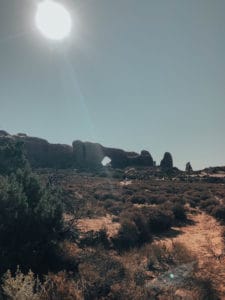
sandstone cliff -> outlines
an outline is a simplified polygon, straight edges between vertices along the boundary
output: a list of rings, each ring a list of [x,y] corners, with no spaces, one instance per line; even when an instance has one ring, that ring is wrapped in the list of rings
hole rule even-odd
[[[40,138],[27,136],[26,134],[20,133],[16,135],[11,135],[5,131],[0,130],[0,142],[4,140],[11,139],[22,141],[24,144],[26,155],[32,167],[37,168],[94,168],[102,166],[102,162],[105,157],[111,158],[111,166],[114,168],[123,168],[129,166],[141,166],[152,167],[154,163],[151,155],[148,151],[144,150],[139,154],[135,152],[127,152],[121,149],[105,147],[100,144],[91,142],[73,141],[72,146],[61,144],[52,144],[45,140]]]

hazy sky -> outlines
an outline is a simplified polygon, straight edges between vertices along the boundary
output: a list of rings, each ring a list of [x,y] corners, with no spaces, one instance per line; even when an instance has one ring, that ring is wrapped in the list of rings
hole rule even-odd
[[[46,138],[51,142],[70,143],[76,139],[100,142],[106,146],[112,146],[134,151],[149,150],[158,164],[165,151],[171,151],[176,166],[182,168],[190,160],[194,169],[212,165],[225,165],[225,0],[62,0],[73,15],[73,29],[72,36],[64,42],[52,42],[44,38],[35,27],[34,18],[38,0],[0,0],[0,128],[12,133],[24,132],[30,135]]]

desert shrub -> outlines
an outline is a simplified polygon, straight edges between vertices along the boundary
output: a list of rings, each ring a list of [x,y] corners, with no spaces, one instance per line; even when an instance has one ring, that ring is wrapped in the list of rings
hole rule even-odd
[[[41,285],[39,280],[34,274],[31,270],[27,274],[23,274],[19,268],[20,267],[18,267],[14,277],[10,270],[8,270],[3,277],[2,282],[3,282],[1,287],[3,293],[4,299],[11,300],[40,300],[41,289]]]
[[[124,279],[125,275],[125,270],[122,264],[117,260],[111,257],[107,253],[96,251],[92,252],[87,252],[82,255],[81,260],[79,267],[79,273],[80,279],[82,283],[84,295],[84,299],[87,300],[100,299],[107,296],[110,292],[111,286],[115,284],[119,283]]]
[[[112,214],[116,216],[119,216],[120,214],[123,210],[124,209],[122,205],[114,205],[109,209],[107,210]]]
[[[170,211],[163,209],[163,207],[159,207],[155,208],[156,207],[144,211],[144,216],[145,214],[148,220],[148,225],[152,233],[159,233],[164,231],[170,229],[174,221],[173,213]]]
[[[94,195],[94,197],[98,200],[99,200],[103,201],[109,199],[116,201],[121,201],[121,199],[120,195],[112,192],[96,192]]]
[[[192,268],[194,272],[197,265],[196,262],[196,258],[182,243],[178,242],[174,242],[173,241],[171,245],[168,245],[162,242],[157,242],[159,243],[154,243],[150,245],[148,245],[147,252],[147,269],[151,271],[165,272],[165,270],[167,270],[172,266],[178,266],[182,264],[194,263],[193,264]]]
[[[123,220],[120,228],[117,235],[111,239],[116,249],[120,251],[125,250],[138,246],[139,242],[139,233],[138,229],[136,225],[133,221],[127,220]]]
[[[113,224],[114,223],[118,223],[120,220],[121,219],[117,216],[113,216],[112,219]]]
[[[210,193],[208,192],[202,192],[200,196],[201,199],[204,200],[208,200],[206,199],[210,198]]]
[[[118,170],[113,170],[112,178],[113,178],[121,180],[124,178],[124,174],[122,170],[116,169]]]
[[[200,208],[211,214],[214,208],[220,204],[219,201],[213,198],[210,198],[206,200],[202,200],[200,203]]]
[[[19,169],[23,169],[27,167],[28,163],[25,157],[24,151],[23,144],[22,142],[16,142],[12,140],[8,139],[4,140],[1,140],[0,145],[0,174],[3,175],[7,175],[11,174],[15,172]]]
[[[124,205],[120,202],[118,202],[111,200],[107,199],[109,200],[104,201],[104,204],[103,205],[106,210],[110,213],[116,216],[120,215],[120,214],[123,210],[124,209]]]
[[[190,198],[189,203],[191,208],[195,208],[199,205],[198,204],[195,200],[191,199]]]
[[[174,216],[172,211],[167,209],[163,206],[158,207],[147,207],[136,210],[133,208],[127,211],[121,215],[121,226],[118,232],[117,236],[113,237],[112,241],[116,249],[120,251],[130,249],[134,247],[138,247],[147,242],[152,241],[152,233],[160,233],[165,231],[169,229],[173,225],[174,221]]]
[[[52,256],[54,257],[51,259],[53,266],[50,265],[49,270],[51,270],[55,272],[59,272],[61,270],[66,270],[66,271],[71,273],[72,274],[76,274],[78,271],[79,261],[79,257],[77,254],[77,244],[69,242],[68,240],[62,240],[64,241],[59,241],[59,242],[52,251],[53,252]],[[47,266],[49,266],[49,264],[47,261]]]
[[[172,211],[174,215],[175,219],[175,220],[182,221],[186,221],[187,217],[185,208],[183,207],[185,206],[179,203],[177,203],[172,206]]]
[[[210,278],[198,278],[194,277],[193,280],[193,288],[194,294],[196,299],[203,300],[207,299],[208,300],[217,300],[221,299],[218,294],[214,287],[213,288],[212,282]]]
[[[167,266],[165,266],[165,263],[169,264],[173,264],[173,260],[172,256],[171,256],[168,248],[165,244],[159,243],[155,243],[148,247],[147,258],[147,270],[152,271],[162,271],[167,270]]]
[[[124,190],[124,194],[127,195],[131,195],[129,196],[133,195],[134,191],[133,193],[133,190],[131,190],[127,187],[125,185]]]
[[[153,194],[149,197],[148,202],[150,204],[155,204],[159,205],[165,203],[168,199],[165,194]]]
[[[115,205],[115,202],[112,200],[109,199],[105,200],[103,205],[105,209],[109,209]]]
[[[134,274],[134,281],[137,286],[141,286],[143,287],[146,281],[147,278],[148,280],[148,276],[146,276],[145,272],[138,270],[140,271],[136,271]]]
[[[12,140],[0,144],[0,171],[3,175],[0,182],[0,245],[0,258],[1,272],[5,272],[8,269],[15,270],[18,264],[22,270],[31,268],[35,272],[41,272],[56,265],[55,256],[55,251],[57,248],[57,242],[60,238],[63,226],[62,214],[63,208],[61,198],[59,193],[56,189],[48,188],[31,171],[28,163],[25,158],[23,146],[20,142],[16,142]]]
[[[138,246],[140,246],[143,244],[152,240],[152,235],[147,222],[142,213],[140,212],[134,212],[131,218],[135,224],[138,230]]]
[[[54,274],[51,273],[46,276],[45,275],[45,280],[42,286],[41,292],[40,295],[40,300],[83,300],[83,294],[81,289],[78,285],[65,271],[61,271],[60,273]]]
[[[86,247],[84,246],[91,247],[102,246],[105,248],[109,248],[109,242],[107,234],[106,229],[101,229],[100,231],[94,232],[96,231],[91,231],[87,232],[83,238],[81,240],[80,238],[79,245],[82,247]]]
[[[148,201],[146,201],[146,196],[138,194],[139,195],[135,195],[130,198],[130,201],[135,204],[144,204]]]
[[[224,184],[225,182],[224,178],[222,177],[223,178],[217,177],[206,177],[205,179],[204,177],[204,182],[209,183],[214,183],[212,184],[220,183]]]
[[[201,199],[200,195],[189,195],[189,202],[191,207],[195,208],[199,206],[201,201]]]
[[[18,170],[16,174],[6,178],[2,178],[0,185],[0,218],[1,222],[0,231],[0,264],[3,272],[9,269],[14,269],[18,264],[23,268],[31,268],[35,271],[48,268],[51,264],[55,264],[53,257],[54,250],[62,228],[62,205],[59,196],[56,191],[48,189],[41,185],[37,177],[32,174],[27,170]]]
[[[220,206],[216,206],[212,211],[212,215],[217,219],[223,222],[225,222],[225,205],[218,205]]]
[[[173,258],[174,263],[179,264],[194,262],[196,263],[197,262],[197,258],[195,256],[190,250],[191,249],[186,248],[184,244],[180,242],[176,241],[173,241],[171,246],[169,249],[170,254]]]
[[[18,268],[14,276],[10,271],[7,271],[3,278],[3,282],[1,287],[4,299],[9,300],[59,300],[63,299],[68,300],[82,300],[83,298],[82,292],[78,285],[65,271],[54,274],[51,273],[44,277],[42,284],[36,275],[31,271],[26,274],[22,273],[20,269]]]
[[[111,288],[110,292],[107,298],[107,299],[112,300],[125,300],[123,299],[130,300],[140,300],[140,299],[144,300],[155,299],[153,295],[154,295],[150,289],[146,287],[135,285],[137,284],[133,281],[123,281],[123,282],[112,285]]]
[[[80,199],[76,199],[74,196],[74,192],[70,190],[66,190],[64,187],[61,191],[64,207],[64,211],[67,213],[72,213],[74,214],[79,208],[80,210],[81,203],[79,203],[80,201]],[[86,205],[85,204],[85,199],[82,203],[82,206]]]
[[[142,245],[147,242],[150,242],[152,239],[152,235],[147,221],[141,211],[135,211],[133,208],[131,211],[125,212],[125,213],[121,215],[121,226],[118,232],[117,236],[113,237],[112,241],[117,250],[121,251],[124,250],[130,249],[134,247],[138,247]]]

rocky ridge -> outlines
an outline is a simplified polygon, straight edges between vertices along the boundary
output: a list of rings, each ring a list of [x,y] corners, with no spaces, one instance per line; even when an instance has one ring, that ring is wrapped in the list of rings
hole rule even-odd
[[[102,167],[102,162],[105,157],[108,157],[111,161],[110,163],[113,168],[124,168],[129,166],[146,167],[153,167],[155,164],[151,155],[147,150],[142,150],[140,154],[135,152],[128,152],[118,148],[105,147],[98,143],[88,142],[84,142],[77,140],[72,143],[72,146],[63,144],[53,144],[44,139],[28,136],[26,134],[20,133],[16,135],[11,135],[5,131],[0,130],[0,143],[6,142],[8,140],[20,141],[24,143],[24,145],[27,157],[32,167],[37,168],[60,168],[64,169],[69,168],[93,168]],[[173,168],[172,161],[168,168]]]

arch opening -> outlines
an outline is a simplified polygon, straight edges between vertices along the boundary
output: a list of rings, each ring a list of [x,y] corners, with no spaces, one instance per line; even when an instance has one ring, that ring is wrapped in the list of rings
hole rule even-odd
[[[107,155],[106,158],[105,156],[101,162],[102,166],[109,166],[111,162],[111,160]]]

